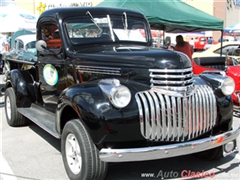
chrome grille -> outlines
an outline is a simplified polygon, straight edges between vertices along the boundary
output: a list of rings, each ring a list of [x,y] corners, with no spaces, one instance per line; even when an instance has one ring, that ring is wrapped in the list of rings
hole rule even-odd
[[[197,86],[196,91],[191,96],[185,97],[178,97],[166,95],[159,92],[153,90],[138,92],[135,97],[139,108],[140,128],[142,134],[146,139],[154,141],[185,141],[190,140],[199,136],[210,130],[214,126],[216,122],[217,111],[216,106],[216,101],[215,97],[211,88],[207,86]]]
[[[151,87],[158,87],[169,90],[174,90],[172,91],[179,90],[184,90],[190,87],[191,86],[193,86],[193,77],[192,68],[189,68],[185,69],[149,69],[150,75],[150,81]]]

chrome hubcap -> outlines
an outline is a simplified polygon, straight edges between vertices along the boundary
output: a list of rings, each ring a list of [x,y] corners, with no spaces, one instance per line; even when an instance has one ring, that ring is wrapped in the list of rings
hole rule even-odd
[[[82,164],[82,159],[80,147],[78,142],[77,139],[74,134],[71,133],[67,135],[65,146],[66,156],[67,162],[69,167],[74,174],[78,174],[81,170]]]

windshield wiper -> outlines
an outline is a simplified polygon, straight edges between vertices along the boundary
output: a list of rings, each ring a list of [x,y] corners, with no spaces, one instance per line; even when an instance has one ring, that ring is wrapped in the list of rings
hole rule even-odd
[[[111,16],[107,15],[108,23],[111,35],[111,39],[112,39],[114,43],[115,41],[115,37],[113,31],[113,30],[111,22],[110,17]]]
[[[128,28],[127,15],[125,11],[122,16],[123,16],[123,22],[124,30],[127,30]]]
[[[95,22],[93,17],[89,11],[87,11],[86,14],[89,15],[90,19],[91,17],[91,20],[96,26],[100,31],[101,34],[102,32],[102,30],[96,22]]]

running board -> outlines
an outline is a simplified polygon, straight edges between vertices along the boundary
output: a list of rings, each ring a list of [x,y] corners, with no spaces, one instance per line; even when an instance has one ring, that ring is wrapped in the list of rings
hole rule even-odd
[[[31,106],[33,107],[27,108],[17,108],[17,111],[21,114],[26,117],[30,120],[32,121],[40,127],[55,137],[59,139],[60,139],[60,134],[56,131],[55,120],[55,114],[50,112],[43,108],[39,106],[35,105]]]

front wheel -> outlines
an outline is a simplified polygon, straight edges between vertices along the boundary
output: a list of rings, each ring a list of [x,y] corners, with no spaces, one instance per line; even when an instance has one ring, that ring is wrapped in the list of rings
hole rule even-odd
[[[105,178],[107,170],[107,163],[103,162],[99,159],[98,152],[97,148],[96,148],[82,123],[78,120],[70,120],[65,126],[63,130],[61,141],[61,149],[62,153],[63,161],[68,177],[72,180],[100,180]]]
[[[16,96],[13,88],[11,87],[9,88],[7,88],[5,92],[5,109],[6,119],[8,124],[13,127],[26,125],[27,123],[27,118],[25,117],[17,111],[16,100]]]

